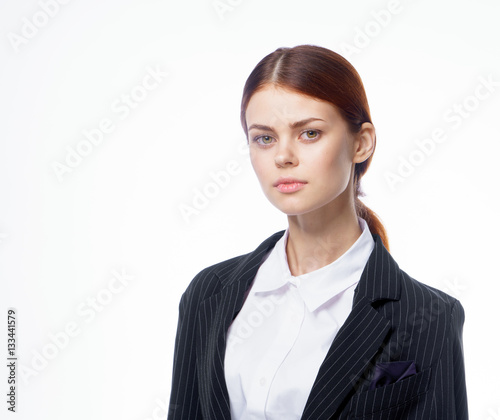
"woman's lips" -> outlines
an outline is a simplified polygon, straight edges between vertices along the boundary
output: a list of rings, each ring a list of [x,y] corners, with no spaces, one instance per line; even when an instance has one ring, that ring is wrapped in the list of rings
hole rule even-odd
[[[281,192],[286,193],[290,193],[301,190],[306,184],[307,183],[298,182],[294,182],[292,183],[282,183],[277,185],[276,188]]]
[[[281,192],[285,193],[289,193],[293,192],[298,191],[304,187],[307,183],[306,181],[300,180],[290,177],[281,177],[272,185],[275,187]]]

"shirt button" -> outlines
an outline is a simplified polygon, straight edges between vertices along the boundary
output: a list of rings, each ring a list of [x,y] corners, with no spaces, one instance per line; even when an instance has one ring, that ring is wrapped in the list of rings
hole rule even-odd
[[[263,386],[266,384],[266,380],[263,376],[260,380],[260,385]]]

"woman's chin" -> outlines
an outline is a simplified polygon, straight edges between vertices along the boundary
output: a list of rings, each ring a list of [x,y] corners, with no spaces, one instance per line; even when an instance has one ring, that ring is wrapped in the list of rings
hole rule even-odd
[[[311,211],[312,209],[302,203],[300,203],[296,205],[284,205],[282,204],[278,205],[274,204],[277,209],[288,216],[293,216],[302,215],[307,213]]]

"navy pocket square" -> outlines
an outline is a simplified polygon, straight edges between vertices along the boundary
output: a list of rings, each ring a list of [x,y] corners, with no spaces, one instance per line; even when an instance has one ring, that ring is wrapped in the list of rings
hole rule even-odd
[[[376,364],[375,369],[374,376],[370,384],[370,390],[397,382],[402,380],[417,373],[416,366],[414,361],[398,361],[394,362],[383,362]]]

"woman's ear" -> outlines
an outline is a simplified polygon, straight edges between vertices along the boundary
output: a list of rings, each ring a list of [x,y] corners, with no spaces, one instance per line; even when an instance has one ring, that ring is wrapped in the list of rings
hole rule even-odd
[[[372,123],[366,122],[362,124],[361,129],[355,136],[355,147],[354,152],[353,163],[359,163],[363,162],[369,158],[373,154],[375,147],[376,141],[376,137],[375,128]]]

